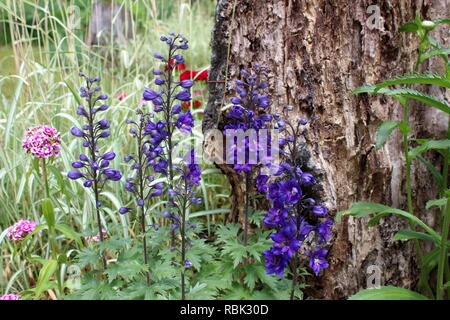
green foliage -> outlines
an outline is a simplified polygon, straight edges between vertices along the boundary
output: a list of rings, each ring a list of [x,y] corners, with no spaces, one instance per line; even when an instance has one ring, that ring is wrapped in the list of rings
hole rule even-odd
[[[416,33],[420,41],[417,62],[413,74],[398,76],[375,85],[364,85],[351,92],[352,95],[364,93],[389,95],[399,101],[403,108],[403,121],[384,121],[377,131],[376,146],[377,150],[381,148],[394,129],[398,127],[403,136],[406,173],[406,186],[408,205],[407,211],[389,207],[381,204],[362,202],[354,203],[349,209],[339,213],[336,218],[338,222],[345,213],[360,218],[375,214],[368,222],[369,227],[378,224],[382,218],[389,214],[395,214],[409,222],[411,228],[402,230],[396,233],[392,240],[414,240],[421,264],[421,270],[418,287],[422,289],[430,297],[435,297],[430,285],[430,274],[437,266],[436,299],[443,299],[446,288],[444,284],[444,278],[450,278],[448,257],[450,250],[449,232],[450,224],[450,195],[448,191],[448,176],[450,153],[450,121],[446,139],[441,140],[421,139],[412,139],[408,137],[412,129],[409,119],[409,100],[413,99],[444,112],[450,115],[450,105],[446,102],[410,87],[416,84],[436,85],[447,91],[450,87],[450,79],[449,48],[444,48],[428,34],[439,24],[450,24],[450,19],[438,19],[430,21],[422,21],[418,12],[414,21],[407,22],[400,27],[400,31]],[[414,215],[412,186],[411,179],[411,164],[416,158],[429,170],[433,178],[439,186],[441,198],[437,200],[431,200],[426,203],[426,210],[436,205],[441,209],[442,225],[440,232],[436,231]],[[392,287],[383,287],[364,290],[349,298],[353,300],[369,299],[374,300],[378,299],[419,300],[428,298],[415,292],[400,288]],[[416,73],[421,62],[436,56],[441,57],[445,63],[446,69],[443,75],[431,73]],[[422,153],[435,150],[443,156],[443,164],[442,173],[437,170],[435,166],[423,157]],[[434,248],[428,253],[421,255],[419,240],[434,244]],[[412,142],[419,144],[419,146],[411,147]],[[405,87],[390,88],[390,86],[404,86]],[[426,232],[418,231],[419,227]]]
[[[349,300],[429,300],[428,298],[413,291],[401,288],[390,286],[384,286],[386,287],[372,288],[363,290],[354,295],[349,298]]]

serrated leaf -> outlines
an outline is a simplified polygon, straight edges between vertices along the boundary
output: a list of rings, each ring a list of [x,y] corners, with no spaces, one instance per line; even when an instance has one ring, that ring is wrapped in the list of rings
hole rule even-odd
[[[450,106],[445,102],[436,98],[416,90],[408,88],[404,88],[382,91],[385,88],[379,89],[379,92],[384,94],[398,98],[398,97],[402,97],[416,100],[438,109],[445,112],[445,113],[450,114]]]
[[[423,84],[438,85],[443,87],[450,88],[450,81],[438,74],[433,73],[419,73],[408,75],[401,75],[385,81],[376,85],[375,93],[382,88],[394,85],[405,84]]]
[[[377,150],[381,148],[385,143],[392,132],[399,124],[398,122],[390,121],[384,121],[379,127],[377,131],[376,140],[376,148]]]
[[[402,288],[390,286],[383,286],[385,287],[366,289],[361,291],[354,295],[348,298],[350,300],[429,300],[428,298],[415,292]]]

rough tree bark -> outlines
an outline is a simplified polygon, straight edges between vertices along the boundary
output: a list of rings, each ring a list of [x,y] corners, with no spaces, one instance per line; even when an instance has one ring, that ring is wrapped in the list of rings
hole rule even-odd
[[[294,106],[296,116],[310,119],[306,137],[314,173],[320,177],[321,196],[325,205],[334,213],[348,208],[352,202],[366,200],[405,209],[403,159],[401,152],[400,136],[397,132],[379,152],[373,148],[376,130],[382,120],[401,119],[401,107],[393,100],[382,96],[370,97],[366,95],[349,96],[350,91],[365,83],[375,83],[393,76],[412,71],[415,61],[417,40],[413,35],[397,32],[402,23],[413,19],[416,9],[427,19],[437,18],[450,12],[449,0],[412,1],[368,0],[353,1],[335,0],[275,0],[271,1],[219,0],[217,6],[216,24],[212,35],[212,61],[209,80],[224,80],[228,63],[227,83],[210,83],[210,99],[205,113],[204,130],[220,127],[223,120],[220,111],[224,96],[226,102],[231,96],[232,80],[237,79],[240,68],[247,68],[258,61],[271,69],[270,82],[273,113],[287,104]],[[379,227],[368,228],[365,220],[346,217],[342,222],[335,225],[329,256],[331,266],[320,277],[312,279],[307,293],[309,297],[321,299],[342,299],[366,287],[368,266],[375,265],[381,269],[381,284],[415,288],[417,277],[417,265],[412,242],[391,241],[393,234],[407,225],[394,217],[387,217]],[[440,113],[413,103],[411,118],[415,123],[420,122],[418,129],[411,134],[423,137],[437,136],[445,132],[447,119]],[[436,197],[437,191],[430,176],[418,162],[413,165],[414,200],[417,214],[422,215],[425,201]],[[231,220],[242,213],[243,190],[238,177],[224,166],[220,166],[229,176],[235,198]],[[372,14],[365,12],[370,5],[376,5],[380,10],[380,23],[372,30],[366,22]],[[430,66],[436,72],[443,66],[433,61]],[[436,34],[445,45],[444,33]],[[433,223],[433,216],[428,216],[426,220]],[[442,92],[432,92],[442,97]]]

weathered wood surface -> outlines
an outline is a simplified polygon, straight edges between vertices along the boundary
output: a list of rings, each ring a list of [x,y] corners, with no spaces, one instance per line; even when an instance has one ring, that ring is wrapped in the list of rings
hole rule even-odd
[[[402,23],[413,19],[417,9],[428,19],[441,17],[450,12],[449,0],[414,1],[410,0],[398,1],[288,0],[282,1],[218,0],[215,29],[212,34],[212,61],[209,80],[224,80],[227,63],[228,42],[230,38],[228,84],[210,83],[210,98],[205,113],[204,130],[221,126],[220,108],[223,95],[228,100],[232,95],[232,81],[238,77],[240,68],[247,68],[258,61],[271,69],[269,80],[273,105],[271,111],[280,110],[286,103],[295,107],[295,116],[307,118],[310,122],[306,138],[316,173],[321,172],[322,199],[332,213],[347,209],[352,202],[364,200],[405,208],[403,160],[399,133],[394,134],[382,150],[376,151],[373,147],[377,127],[384,120],[401,119],[402,111],[398,103],[382,96],[370,97],[366,95],[349,96],[350,91],[365,83],[374,83],[390,77],[412,71],[416,57],[415,50],[417,40],[414,35],[397,32]],[[391,241],[392,236],[407,225],[394,217],[385,218],[379,227],[368,228],[365,220],[346,217],[335,226],[329,257],[331,266],[320,277],[312,279],[308,295],[313,298],[338,299],[344,298],[366,287],[368,266],[374,265],[381,268],[381,285],[396,285],[408,288],[414,287],[417,279],[417,263],[411,242]],[[447,118],[442,113],[413,103],[411,119],[420,126],[411,134],[423,137],[431,137],[446,131]],[[413,169],[414,198],[417,213],[423,217],[425,200],[436,198],[437,190],[430,175],[420,163],[415,162]],[[365,11],[371,4],[380,7],[380,24],[371,30],[366,23],[371,14]],[[243,189],[239,185],[239,177],[227,170],[236,198],[243,199]],[[243,213],[242,201],[235,204],[231,218]],[[442,66],[434,59],[429,67],[436,71],[442,70]],[[448,46],[444,31],[439,35],[434,32]],[[425,219],[433,224],[434,216],[429,213]],[[444,95],[432,88],[433,94]],[[236,6],[232,19],[234,2]]]

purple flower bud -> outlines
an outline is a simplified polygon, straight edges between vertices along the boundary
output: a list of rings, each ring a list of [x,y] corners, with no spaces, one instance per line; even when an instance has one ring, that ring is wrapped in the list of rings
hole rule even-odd
[[[152,72],[154,75],[159,75],[163,74],[163,71],[158,69],[153,69]]]
[[[167,40],[167,37],[163,36],[162,37],[161,35],[160,40],[164,42]]]
[[[102,105],[98,108],[98,109],[102,111],[106,111],[108,109],[108,105],[104,104]]]
[[[102,202],[101,201],[97,201],[96,205],[98,206],[96,207],[101,207],[102,206]]]
[[[165,82],[165,80],[161,78],[159,78],[159,77],[154,80],[154,81],[156,85],[163,85]]]
[[[180,86],[186,89],[187,89],[193,86],[194,82],[190,80],[184,80],[180,82]]]
[[[124,160],[126,162],[128,162],[132,160],[133,158],[133,157],[129,155],[125,157]]]
[[[143,99],[147,101],[151,101],[159,97],[160,97],[161,93],[150,89],[146,88],[143,94]]]
[[[104,100],[108,99],[108,95],[104,94],[102,94],[98,96],[97,100]]]
[[[154,185],[152,186],[156,189],[163,189],[164,187],[164,183],[160,183],[162,182],[158,183],[157,183]]]
[[[185,267],[188,268],[192,267],[192,263],[188,260],[185,260],[184,263]]]
[[[240,98],[236,97],[231,98],[230,100],[233,104],[238,105],[242,104],[243,102]]]
[[[102,160],[100,164],[100,167],[103,168],[107,168],[109,166],[110,162],[107,160]]]
[[[328,212],[326,208],[322,206],[313,206],[312,210],[313,214],[321,216],[326,215]]]
[[[88,159],[87,155],[83,154],[82,153],[79,157],[80,160],[83,161],[89,161],[89,157]]]
[[[299,122],[301,125],[305,125],[309,122],[305,119],[300,119]]]
[[[106,138],[110,136],[110,132],[109,131],[105,131],[103,132],[97,137],[102,138]]]
[[[190,92],[187,90],[184,90],[180,91],[176,96],[175,94],[175,98],[181,101],[190,101],[191,97]]]
[[[113,160],[116,156],[117,155],[113,152],[108,152],[104,154],[101,157],[102,159],[107,160]]]
[[[93,183],[93,181],[89,179],[87,180],[83,183],[84,187],[87,187],[88,188],[92,187]]]
[[[75,168],[81,168],[85,166],[86,165],[82,162],[78,161],[74,161],[73,163],[72,161],[72,167]]]
[[[160,189],[155,189],[150,195],[150,197],[156,197],[161,195],[163,191]]]
[[[171,218],[172,217],[172,213],[166,210],[163,212],[163,217],[167,218]]]
[[[142,207],[143,205],[144,207],[144,200],[143,199],[139,199],[137,202],[137,205]]]
[[[100,120],[98,123],[99,128],[102,130],[108,129],[110,127],[110,123],[107,120],[103,119],[104,120]]]
[[[301,176],[301,183],[304,184],[313,184],[315,183],[315,179],[312,174],[308,173],[303,173]]]
[[[132,209],[127,207],[126,207],[122,207],[119,209],[119,213],[121,214],[125,214],[127,213]]]
[[[177,104],[178,105],[174,105],[172,108],[172,114],[179,114],[181,111],[181,105]]]
[[[71,132],[72,135],[79,137],[83,137],[85,134],[82,130],[76,127],[72,127]]]
[[[76,170],[71,170],[73,171],[69,171],[67,175],[70,179],[75,180],[76,180],[84,176],[82,173]]]
[[[160,60],[164,60],[164,58],[161,54],[157,53],[155,53],[154,56],[155,58]]]

